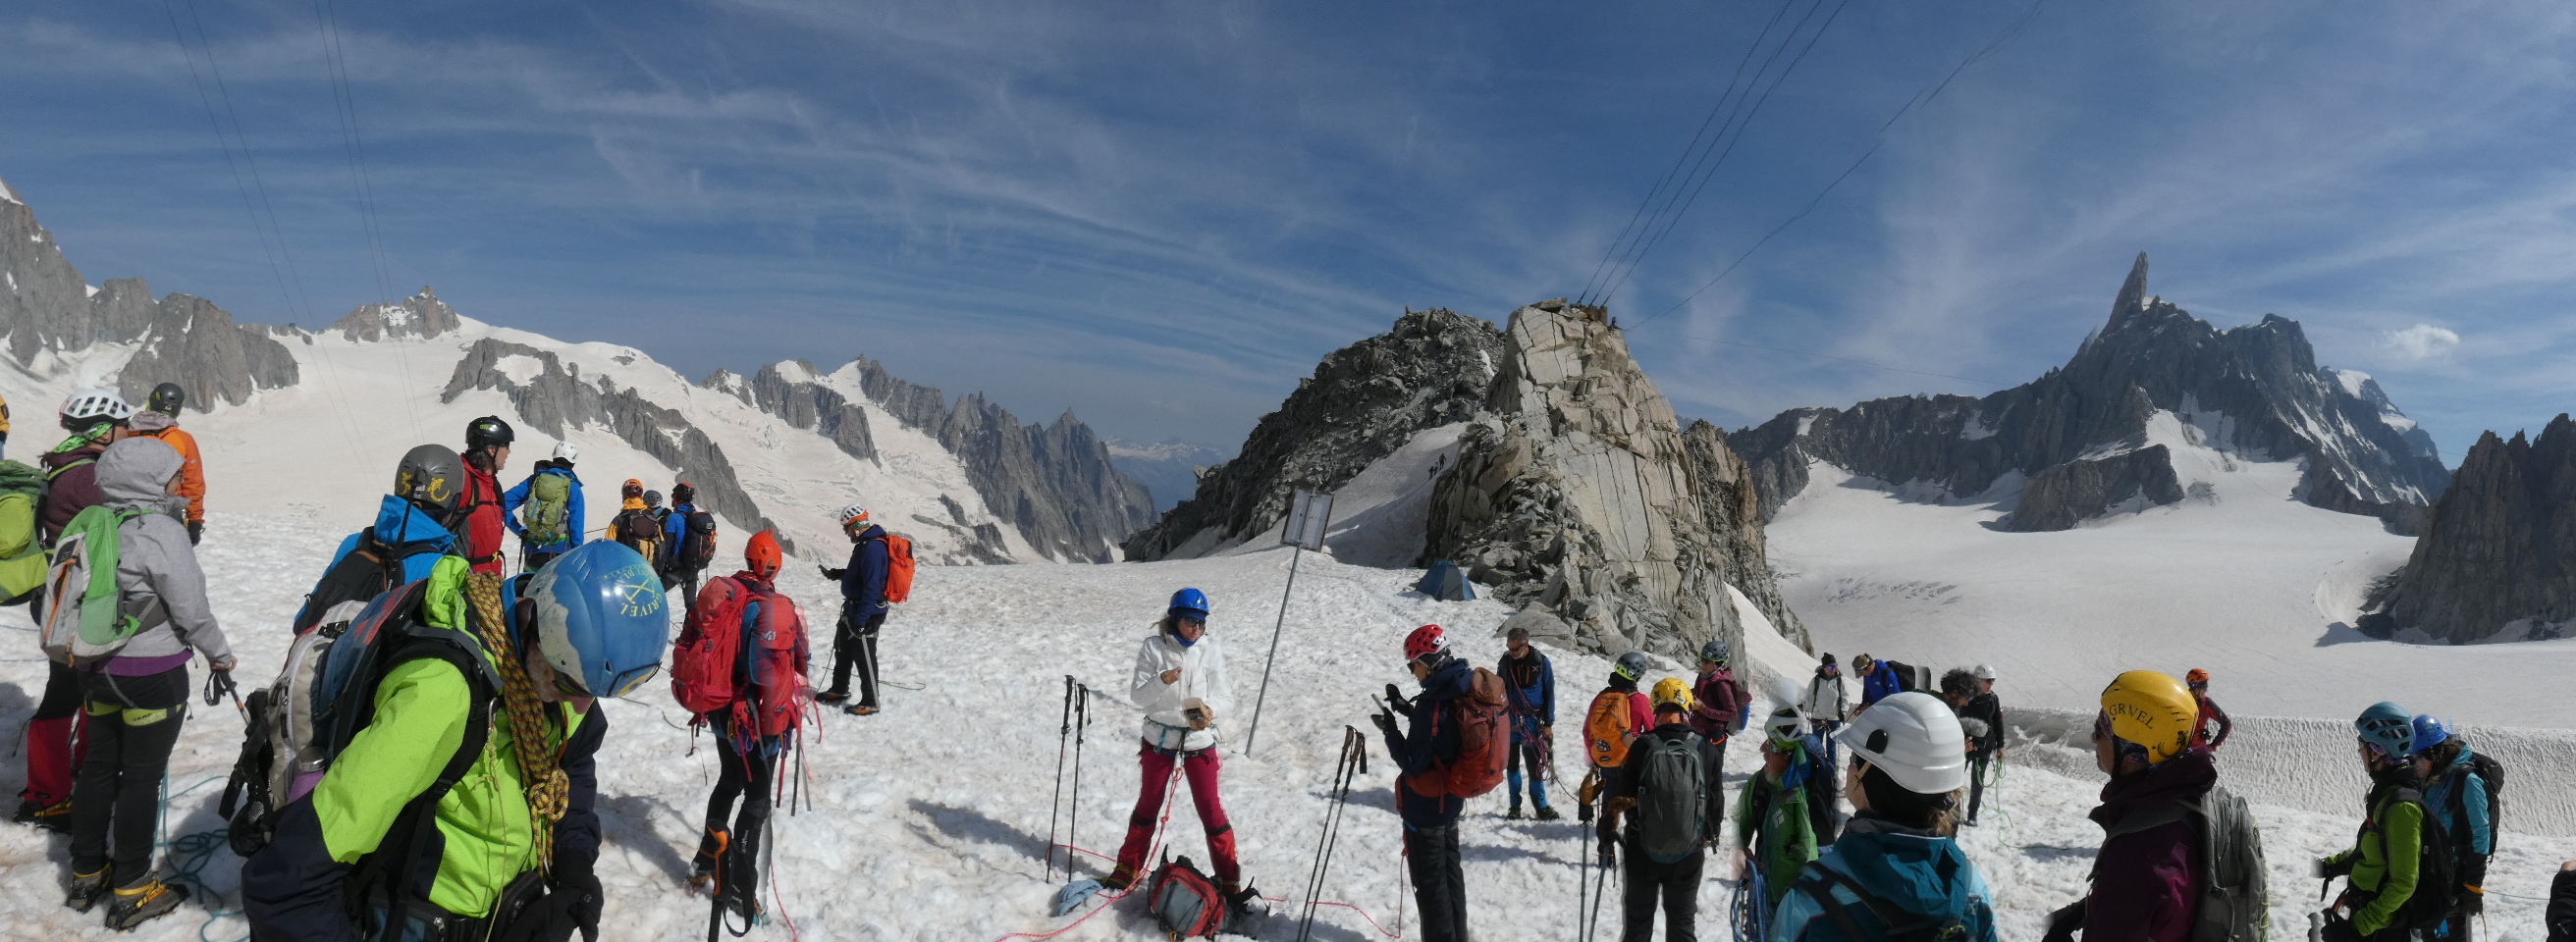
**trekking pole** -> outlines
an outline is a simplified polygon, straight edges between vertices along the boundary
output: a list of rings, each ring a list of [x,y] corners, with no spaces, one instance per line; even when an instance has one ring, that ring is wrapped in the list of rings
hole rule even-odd
[[[1084,742],[1087,737],[1089,689],[1087,685],[1076,684],[1075,722],[1073,726],[1074,738],[1074,769],[1071,790],[1072,802],[1067,814],[1066,845],[1067,874],[1070,878],[1077,840],[1082,757]]]
[[[1075,682],[1073,675],[1064,675],[1065,689],[1059,735],[1059,760],[1055,775],[1055,794],[1050,806],[1050,828],[1047,846],[1044,851],[1047,881],[1052,884],[1052,867],[1055,854],[1058,818],[1063,795],[1063,777],[1066,749],[1070,736]],[[1071,859],[1068,851],[1068,873],[1070,869]]]
[[[1353,779],[1366,771],[1365,736],[1346,724],[1342,755],[1338,760],[1332,784],[1328,789],[1328,806],[1305,896],[1305,905],[1296,942],[1306,942],[1311,937],[1313,922],[1318,908],[1317,899],[1321,891],[1333,850],[1337,846],[1338,828],[1346,812],[1348,794]]]

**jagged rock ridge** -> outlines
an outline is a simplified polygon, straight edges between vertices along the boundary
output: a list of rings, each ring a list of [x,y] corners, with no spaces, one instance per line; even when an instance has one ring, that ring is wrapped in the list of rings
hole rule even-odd
[[[1277,410],[1261,418],[1235,458],[1207,468],[1198,478],[1196,493],[1125,542],[1125,557],[1134,562],[1204,552],[1266,531],[1286,514],[1288,501],[1297,489],[1334,490],[1408,442],[1418,431],[1466,421],[1482,409],[1502,353],[1501,333],[1484,320],[1437,309],[1405,312],[1388,331],[1328,354]]]
[[[774,526],[748,495],[722,450],[677,412],[651,402],[631,389],[618,389],[605,377],[584,380],[553,353],[495,338],[483,338],[466,349],[440,399],[449,403],[470,390],[496,390],[507,396],[527,426],[559,439],[573,429],[593,425],[604,427],[631,446],[663,463],[697,487],[699,505],[753,530]],[[524,383],[514,380],[500,365],[504,357],[527,356],[542,364],[541,371]],[[781,534],[790,553],[795,547]]]
[[[354,341],[375,341],[388,338],[430,338],[457,330],[461,325],[461,320],[454,310],[439,300],[431,287],[425,285],[419,293],[395,303],[361,305],[324,330],[340,332],[344,338]]]
[[[1979,398],[1954,395],[1883,398],[1844,409],[1797,409],[1728,439],[1752,463],[1765,519],[1805,487],[1808,461],[1821,460],[1892,485],[1927,486],[1945,499],[2019,499],[2004,524],[2023,531],[2062,530],[2108,513],[2180,501],[2188,490],[2148,434],[2159,413],[2170,413],[2185,439],[2253,460],[2305,460],[2308,474],[2298,497],[2321,508],[2378,516],[2403,533],[2449,480],[2425,433],[2405,418],[2366,375],[2320,368],[2299,324],[2272,314],[2253,325],[2221,330],[2146,292],[2147,258],[2142,252],[2115,300],[2109,321],[2063,366],[2028,384]]]
[[[205,299],[174,293],[156,302],[142,278],[115,278],[93,291],[26,205],[0,181],[0,245],[0,309],[0,329],[8,333],[8,352],[23,365],[44,373],[47,355],[82,350],[99,343],[140,342],[119,376],[120,393],[136,403],[158,382],[176,382],[188,391],[189,408],[203,412],[218,403],[241,405],[256,391],[293,385],[297,380],[296,361],[262,326],[234,324],[232,316]]]
[[[2467,453],[2430,517],[2404,569],[2382,586],[2356,627],[2376,637],[2430,640],[2457,644],[2485,641],[2542,640],[2566,636],[2576,623],[2576,423],[2562,412],[2531,441],[2518,431],[2509,441],[2486,431]]]
[[[1459,440],[1459,461],[1435,483],[1422,560],[1457,560],[1501,601],[1526,607],[1517,622],[1557,627],[1557,640],[1612,654],[1640,647],[1686,660],[1712,637],[1743,650],[1743,627],[1727,587],[1742,593],[1792,642],[1807,646],[1804,630],[1782,601],[1769,569],[1751,468],[1731,451],[1720,431],[1702,421],[1685,430],[1599,308],[1568,305],[1560,299],[1515,310],[1504,336],[1502,368],[1480,413]]]

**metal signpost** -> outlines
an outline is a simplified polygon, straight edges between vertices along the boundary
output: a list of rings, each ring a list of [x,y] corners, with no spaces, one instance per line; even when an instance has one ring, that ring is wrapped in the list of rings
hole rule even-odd
[[[1271,674],[1298,566],[1305,550],[1323,550],[1332,508],[1333,493],[1299,490],[1294,495],[1289,513],[1283,524],[1282,544],[1292,546],[1292,562],[1264,672],[1255,710],[1246,738],[1244,755],[1251,754],[1260,716]]]

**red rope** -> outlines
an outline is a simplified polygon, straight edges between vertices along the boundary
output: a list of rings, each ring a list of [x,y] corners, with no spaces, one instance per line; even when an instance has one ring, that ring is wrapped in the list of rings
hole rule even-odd
[[[1015,939],[1043,940],[1055,937],[1071,930],[1109,908],[1108,904],[1132,893],[1144,881],[1140,878],[1128,888],[1102,898],[1102,903],[1072,922],[1055,930],[1042,933],[1013,933],[1002,936],[994,942],[1008,942]],[[1144,857],[1151,860],[1161,847],[1168,822],[1174,810],[1173,801],[1182,775],[1176,767],[1174,773],[1167,781],[1161,818],[1157,823],[1154,837]],[[1094,852],[1082,850],[1095,856],[1106,857]]]
[[[1356,913],[1376,931],[1390,938],[1401,938],[1400,932],[1390,932],[1377,922],[1362,908],[1350,903],[1317,899],[1312,901],[1313,905],[1346,908]],[[1089,849],[1067,844],[1057,844],[1053,846],[1107,860],[1115,860],[1112,856]],[[1288,905],[1288,900],[1278,897],[1265,896],[1259,898],[1284,906]]]

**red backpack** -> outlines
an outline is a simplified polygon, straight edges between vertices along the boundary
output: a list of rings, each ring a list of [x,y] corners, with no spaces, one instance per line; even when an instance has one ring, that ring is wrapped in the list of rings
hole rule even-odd
[[[806,649],[805,627],[800,613],[789,598],[738,575],[712,578],[702,588],[675,647],[672,671],[673,698],[687,711],[704,716],[728,712],[739,729],[756,720],[761,737],[775,736],[797,727],[804,708],[810,703],[811,689],[799,664]],[[743,611],[753,601],[760,602],[758,618],[750,633],[755,640],[749,690],[735,686],[735,666],[742,661]]]
[[[1431,718],[1431,735],[1439,735],[1444,721],[1458,724],[1459,752],[1454,759],[1410,780],[1410,787],[1423,796],[1469,798],[1482,796],[1504,781],[1511,745],[1504,721],[1508,711],[1503,680],[1488,669],[1475,667],[1467,694],[1451,701],[1446,709],[1434,709]]]

